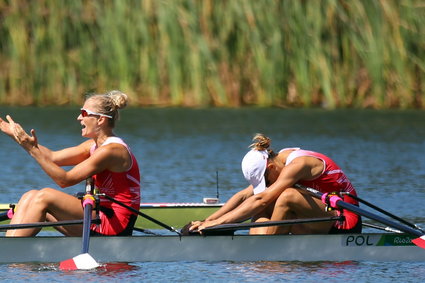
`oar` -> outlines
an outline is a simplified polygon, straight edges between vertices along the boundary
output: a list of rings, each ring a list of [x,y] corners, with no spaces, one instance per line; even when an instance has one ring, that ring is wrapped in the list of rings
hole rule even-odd
[[[1,213],[0,214],[0,221],[3,221],[11,219],[9,216],[10,212],[9,214],[9,211]]]
[[[372,224],[368,223],[362,223],[362,225],[367,227],[374,228],[376,229],[385,231],[395,233],[403,233],[403,232],[396,229],[394,229],[390,227],[385,227]]]
[[[80,219],[82,220],[70,220],[66,221],[50,222],[36,222],[32,223],[14,224],[8,224],[0,225],[0,231],[7,230],[18,229],[37,228],[52,227],[61,226],[76,225],[83,224],[84,220]],[[100,223],[95,219],[91,221],[94,225]]]
[[[335,217],[315,218],[297,219],[293,219],[278,221],[251,222],[247,223],[234,223],[224,224],[208,227],[202,230],[202,234],[206,234],[211,231],[227,231],[232,230],[230,231],[241,230],[247,230],[251,228],[265,227],[274,226],[278,226],[291,225],[309,223],[323,222],[334,221],[340,221],[344,218],[340,216],[333,216]]]
[[[160,226],[172,232],[176,233],[181,236],[182,235],[179,231],[172,227],[150,216],[119,201],[105,194],[97,194],[100,196],[104,197],[109,200],[120,205],[137,214],[143,217]]]
[[[154,235],[157,236],[161,236],[161,235],[146,229],[135,227],[134,226],[133,230],[136,231],[146,234]]]
[[[90,234],[91,218],[92,211],[94,204],[94,199],[92,194],[93,184],[93,179],[89,177],[86,181],[86,193],[83,199],[84,216],[83,223],[82,246],[82,253],[79,255],[70,259],[60,262],[60,270],[86,270],[93,269],[99,267],[99,265],[93,257],[88,253],[89,249]]]
[[[340,197],[336,196],[331,196],[329,200],[332,208],[340,208],[348,210],[353,212],[359,215],[364,216],[371,219],[406,233],[420,237],[411,241],[418,246],[425,249],[425,236],[422,232],[418,230],[402,224],[392,221],[370,212],[352,204],[343,201]],[[313,196],[317,198],[322,199],[325,194],[313,188],[298,184],[295,184],[295,187],[305,191],[309,193]]]
[[[8,212],[2,212],[4,213],[0,213],[0,221],[4,221],[10,219],[8,216]]]
[[[424,233],[425,233],[425,231],[417,225],[399,217],[375,205],[368,202],[369,201],[364,200],[359,197],[352,194],[343,192],[342,194],[350,197],[380,212],[381,213],[386,215],[394,219],[411,227],[419,230]]]

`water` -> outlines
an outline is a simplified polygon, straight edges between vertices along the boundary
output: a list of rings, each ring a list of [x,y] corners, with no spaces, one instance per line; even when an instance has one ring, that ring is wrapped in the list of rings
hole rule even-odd
[[[2,281],[19,282],[26,280],[45,282],[168,282],[312,282],[384,282],[422,282],[425,278],[425,266],[420,263],[351,262],[314,262],[310,263],[292,262],[288,263],[280,262],[246,262],[242,263],[224,262],[184,262],[156,263],[147,263],[115,264],[93,271],[80,271],[66,272],[56,271],[53,267],[37,265],[0,266]]]
[[[123,137],[131,147],[140,162],[144,202],[199,202],[205,196],[215,197],[217,193],[217,171],[220,200],[224,201],[237,191],[247,185],[240,171],[240,162],[255,132],[265,133],[272,138],[272,147],[276,150],[286,147],[297,146],[327,154],[340,164],[355,186],[361,197],[401,217],[425,226],[424,190],[425,172],[425,160],[423,152],[425,145],[425,112],[420,111],[322,110],[250,109],[194,109],[142,109],[126,109],[117,126],[116,133]],[[110,264],[96,271],[84,272],[61,272],[56,269],[56,265],[24,264],[0,264],[0,278],[5,281],[18,281],[27,280],[52,282],[77,281],[115,282],[124,280],[131,282],[155,282],[184,281],[191,282],[282,281],[305,282],[325,281],[334,282],[422,282],[425,278],[424,265],[420,263],[394,262],[242,262],[191,262],[153,263],[138,262],[125,264]],[[40,143],[54,149],[71,146],[84,140],[80,135],[80,125],[76,120],[78,108],[2,108],[0,110],[1,118],[9,113],[28,130],[35,128]],[[0,203],[16,202],[21,194],[29,189],[45,187],[57,187],[28,155],[3,134],[0,138],[0,160],[4,161],[0,169],[2,184],[0,188]],[[84,190],[81,184],[64,190],[71,193]]]

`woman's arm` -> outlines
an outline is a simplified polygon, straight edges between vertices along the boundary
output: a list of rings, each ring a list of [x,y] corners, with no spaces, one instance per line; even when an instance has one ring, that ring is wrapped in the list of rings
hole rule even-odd
[[[46,174],[56,183],[62,188],[74,185],[95,174],[109,168],[116,170],[117,164],[128,164],[129,154],[125,147],[121,145],[109,145],[99,148],[94,154],[90,156],[90,148],[93,143],[91,139],[77,146],[54,152],[43,146],[39,145],[35,131],[31,129],[31,135],[27,134],[19,124],[14,122],[10,116],[7,116],[8,123],[0,118],[0,129],[14,140],[35,159]],[[76,165],[70,171],[66,171],[58,165]]]
[[[213,226],[221,224],[238,222],[243,221],[259,213],[273,203],[286,188],[292,187],[296,182],[302,179],[308,179],[312,177],[311,172],[311,168],[309,162],[302,157],[296,159],[288,165],[283,168],[275,182],[264,191],[258,194],[253,195],[244,201],[241,205],[218,218],[210,221],[206,221],[199,226],[197,230],[201,230],[207,227]]]
[[[39,149],[48,151],[52,161],[59,166],[72,166],[77,164],[88,158],[90,155],[90,149],[94,142],[94,141],[90,139],[85,141],[77,146],[71,147],[56,151],[51,151],[44,147]]]
[[[99,148],[91,155],[76,165],[71,170],[66,171],[47,158],[36,148],[32,148],[29,152],[32,157],[38,162],[40,166],[45,172],[48,175],[62,188],[74,185],[86,179],[87,178],[105,170],[120,172],[126,171],[131,163],[131,158],[126,148],[120,144],[109,144]],[[91,143],[82,143],[82,147],[89,145]]]
[[[87,141],[77,146],[57,151],[53,151],[44,146],[39,144],[34,130],[31,131],[32,137],[28,135],[18,123],[15,123],[13,119],[7,114],[6,119],[9,121],[7,122],[0,118],[0,130],[11,138],[20,145],[27,151],[29,151],[31,147],[36,147],[40,150],[40,154],[44,156],[44,158],[49,159],[53,162],[59,166],[68,166],[78,164],[89,156],[89,151],[90,147],[86,144],[93,144],[93,141]]]
[[[225,214],[234,209],[247,199],[253,195],[253,188],[254,187],[250,186],[233,195],[220,209],[208,217],[205,221],[215,220]]]
[[[253,188],[254,187],[250,186],[233,195],[222,207],[204,220],[202,221],[192,221],[188,231],[192,231],[197,229],[201,225],[205,222],[212,221],[219,218],[237,207],[247,199],[253,195]]]

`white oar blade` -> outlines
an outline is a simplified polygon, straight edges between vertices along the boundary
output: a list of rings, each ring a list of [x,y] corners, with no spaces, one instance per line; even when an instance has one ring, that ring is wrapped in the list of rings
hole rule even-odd
[[[63,270],[87,270],[94,269],[100,266],[92,256],[87,253],[83,253],[70,259],[60,262],[60,269]]]
[[[418,246],[425,249],[425,235],[424,235],[420,237],[412,240],[413,243]]]

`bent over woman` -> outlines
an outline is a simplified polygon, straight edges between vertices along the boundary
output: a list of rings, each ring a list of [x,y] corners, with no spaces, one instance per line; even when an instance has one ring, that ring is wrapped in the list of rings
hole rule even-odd
[[[243,221],[249,218],[254,222],[286,220],[291,219],[314,218],[336,216],[338,211],[325,211],[325,203],[298,189],[293,185],[298,184],[312,187],[324,193],[331,192],[346,192],[356,196],[356,191],[347,177],[339,166],[331,159],[323,154],[298,148],[286,148],[276,153],[269,148],[272,140],[261,134],[257,134],[253,140],[252,148],[245,156],[242,161],[242,170],[245,178],[251,184],[247,188],[235,194],[223,207],[203,221],[193,222],[190,230],[201,230],[207,227],[228,223]],[[361,232],[361,218],[352,212],[343,210],[344,221],[300,224],[289,226],[276,226],[251,229],[250,234],[289,234],[340,233],[352,233]],[[344,201],[358,206],[357,201],[345,194]]]
[[[121,138],[114,135],[113,129],[119,117],[119,109],[126,107],[128,99],[127,95],[119,91],[113,91],[103,94],[94,94],[87,97],[77,119],[82,126],[81,135],[89,140],[75,146],[56,151],[52,151],[39,143],[34,129],[28,134],[7,114],[6,121],[0,118],[0,129],[14,140],[36,160],[40,166],[51,179],[62,188],[72,186],[79,183],[92,176],[95,181],[95,186],[103,193],[137,210],[140,208],[140,176],[138,164],[130,149]],[[78,198],[59,190],[51,188],[44,188],[40,190],[32,190],[25,193],[18,202],[16,212],[11,220],[11,224],[42,222],[46,221],[53,222],[70,220],[83,219],[84,215],[81,202]],[[137,215],[117,204],[101,199],[99,216],[101,221],[101,225],[92,225],[92,234],[101,235],[131,235]],[[82,236],[82,225],[54,227],[66,236]],[[28,228],[30,229],[8,230],[5,235],[19,237],[36,235],[41,228]],[[64,170],[61,166],[74,166],[68,171]]]

